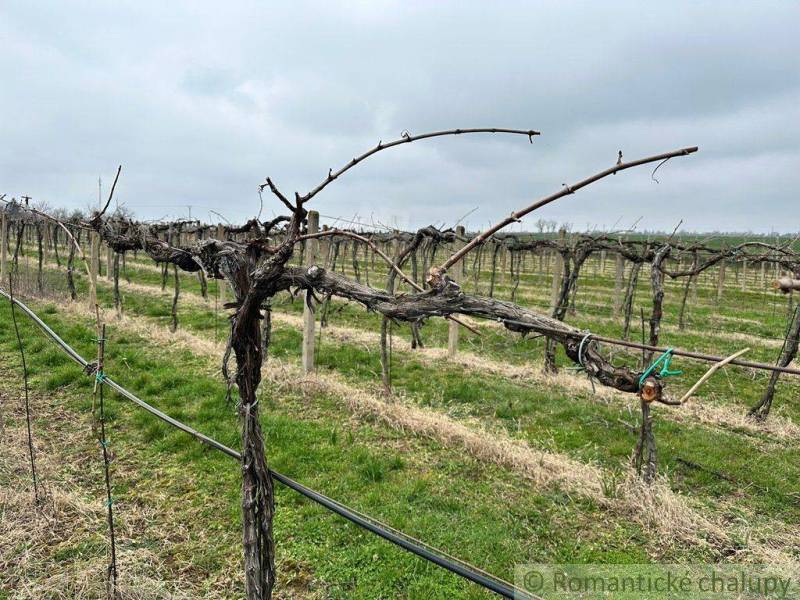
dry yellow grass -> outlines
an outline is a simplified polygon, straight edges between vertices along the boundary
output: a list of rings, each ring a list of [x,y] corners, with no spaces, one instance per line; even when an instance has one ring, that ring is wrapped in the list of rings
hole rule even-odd
[[[43,598],[61,600],[106,598],[108,551],[106,515],[100,453],[92,435],[88,419],[59,407],[53,400],[32,395],[31,400],[37,419],[34,435],[38,476],[45,500],[40,506],[34,505],[24,415],[19,397],[0,390],[0,400],[4,407],[6,422],[0,453],[0,550],[0,589],[11,599]],[[199,597],[230,598],[236,586],[232,568],[226,580],[209,587],[177,562],[164,560],[170,550],[186,536],[179,517],[164,510],[162,505],[124,499],[116,505],[115,526],[119,578],[118,589],[123,600],[189,599]],[[124,469],[115,465],[114,476],[120,480],[126,477]]]

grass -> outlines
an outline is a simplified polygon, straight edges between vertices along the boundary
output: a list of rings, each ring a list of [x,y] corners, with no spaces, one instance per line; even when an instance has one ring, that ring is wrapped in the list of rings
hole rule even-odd
[[[489,462],[435,438],[399,431],[374,416],[354,414],[340,398],[322,386],[315,388],[268,378],[262,389],[262,413],[272,467],[507,579],[517,562],[623,562],[720,560],[720,548],[652,534],[645,524],[610,500],[578,494],[555,483],[535,487],[512,469]],[[392,370],[397,402],[516,439],[536,449],[597,466],[602,474],[602,497],[614,499],[635,441],[636,402],[594,396],[586,388],[518,380],[395,348]],[[236,567],[239,510],[236,465],[127,405],[114,402],[112,435],[130,467],[114,476],[119,495],[132,503],[157,506],[191,524],[197,539],[183,539],[156,549],[163,563],[180,565],[163,577],[188,577],[194,584],[215,577],[220,598],[241,594]],[[691,504],[715,522],[731,526],[732,544],[740,550],[750,543],[735,525],[746,521],[753,530],[795,535],[799,524],[797,439],[675,418],[667,408],[656,407],[660,469],[672,489],[691,498]],[[283,594],[332,598],[484,598],[476,588],[346,524],[286,490],[278,489],[276,532]],[[121,382],[171,414],[232,447],[238,446],[236,418],[225,402],[216,360],[178,345],[170,347],[111,324],[110,363]],[[667,282],[663,340],[675,346],[725,355],[750,344],[750,359],[773,362],[786,324],[786,300],[761,290],[741,292],[730,269],[728,288],[718,305],[714,273],[700,280],[686,331],[675,328],[682,284]],[[59,397],[76,414],[85,415],[89,405],[87,380],[27,324],[23,326],[37,395]],[[377,347],[355,337],[345,341],[323,332],[317,355],[318,367],[354,389],[375,390],[380,368]],[[567,321],[602,335],[620,336],[620,326],[606,300],[613,291],[613,261],[601,273],[599,261],[587,263],[580,279],[576,311]],[[542,340],[519,338],[495,327],[481,325],[481,338],[462,331],[462,348],[497,364],[525,366],[542,360]],[[728,369],[711,380],[696,400],[742,413],[759,397],[767,377],[738,369]],[[223,340],[227,323],[220,311],[195,301],[180,303],[180,328],[207,341]],[[44,303],[35,303],[59,333],[88,356],[93,352],[91,324]],[[169,320],[170,298],[123,288],[125,313],[164,326]],[[549,303],[550,277],[530,261],[517,290],[517,301],[542,311]],[[329,321],[337,326],[374,334],[380,319],[351,304],[333,302]],[[270,352],[276,363],[297,363],[300,332],[277,322]],[[780,383],[775,413],[798,422],[797,381],[786,377]],[[0,310],[0,355],[5,370],[17,367],[7,305]],[[136,284],[160,286],[160,274],[142,258],[128,261],[128,273]],[[427,346],[444,346],[447,339],[447,324],[431,320],[422,331]],[[61,560],[102,553],[90,538],[58,552]],[[673,384],[676,396],[703,373],[706,366],[680,361],[687,375]],[[300,315],[303,303],[278,299],[273,306],[278,314]],[[635,312],[648,306],[648,274],[642,270]],[[182,297],[200,294],[196,277],[182,274]],[[102,284],[99,298],[104,305],[111,306],[109,286]],[[62,288],[61,277],[50,272],[47,286]],[[509,297],[509,282],[495,287],[499,297]],[[475,287],[486,292],[488,276],[483,271]],[[386,278],[377,268],[369,274],[373,284]],[[636,364],[638,356],[617,354],[617,360]],[[787,542],[782,549],[796,557],[798,549]],[[79,292],[85,291],[84,277],[77,275]],[[470,292],[475,281],[467,276],[465,286]]]
[[[350,422],[323,393],[310,397],[266,385],[262,391],[263,421],[272,466],[336,498],[507,578],[519,560],[596,561],[612,556],[634,562],[648,560],[646,534],[634,524],[617,521],[606,527],[595,527],[602,509],[588,499],[570,498],[558,489],[536,490],[501,468],[488,470],[454,450],[373,424]],[[230,562],[239,526],[237,469],[230,459],[213,452],[128,405],[111,400],[109,414],[112,422],[110,436],[118,454],[137,469],[134,478],[114,477],[115,492],[121,499],[120,518],[125,519],[125,503],[148,503],[157,489],[160,510],[177,511],[195,523],[194,531],[203,526],[223,534],[169,545],[166,551],[190,561],[203,575],[222,569]],[[347,524],[287,490],[279,489],[276,539],[282,560],[303,566],[328,598],[417,597],[483,597],[478,589]],[[122,368],[118,378],[135,392],[155,402],[158,407],[230,445],[237,446],[236,419],[223,400],[225,391],[206,360],[184,351],[148,347],[147,341],[115,330],[109,328],[108,371]],[[90,383],[27,324],[23,323],[34,390],[55,390],[70,409],[85,415],[90,406]],[[92,354],[90,325],[48,314],[46,319],[85,355]],[[0,346],[5,362],[12,362],[14,344],[8,324],[9,308],[1,307]],[[81,555],[79,548],[62,553],[61,559]],[[232,581],[231,598],[240,592]],[[65,374],[70,368],[75,375],[70,382]]]
[[[593,402],[590,394],[523,385],[500,376],[470,372],[441,360],[431,365],[409,353],[396,352],[393,364],[393,383],[397,391],[418,404],[455,415],[478,418],[492,426],[497,425],[535,446],[568,454],[580,460],[599,463],[610,468],[621,468],[626,462],[636,441],[636,434],[625,423],[636,423],[628,411],[636,407],[634,402],[609,404]],[[800,468],[796,462],[797,445],[776,443],[764,435],[744,437],[738,432],[658,419],[657,429],[662,470],[670,475],[676,490],[704,497],[711,503],[727,500],[741,507],[748,507],[776,519],[795,524],[800,520],[800,508],[794,500]],[[320,368],[339,372],[352,384],[360,387],[373,385],[380,367],[376,349],[359,345],[322,342],[316,360]],[[168,300],[142,294],[127,293],[125,302],[128,312],[157,319],[168,319],[170,309]],[[301,339],[300,331],[279,326],[273,339],[272,354],[280,358],[298,359]],[[201,335],[210,335],[214,311],[187,305],[181,312],[182,327]],[[105,291],[101,291],[100,298],[110,301]],[[659,407],[659,411],[667,412],[673,409]],[[743,493],[744,482],[750,483]]]

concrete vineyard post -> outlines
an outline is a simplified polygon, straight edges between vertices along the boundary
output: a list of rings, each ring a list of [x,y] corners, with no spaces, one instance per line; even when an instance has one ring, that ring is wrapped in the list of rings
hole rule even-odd
[[[43,262],[46,266],[49,260],[49,256],[52,244],[50,226],[49,222],[45,221],[42,225],[43,239]]]
[[[551,300],[550,302],[551,310],[554,310],[558,304],[559,292],[561,286],[561,282],[563,270],[563,256],[558,252],[554,252],[555,256],[551,288]]]
[[[746,291],[747,287],[747,260],[743,260],[742,265],[741,290],[742,292]]]
[[[328,261],[330,253],[330,248],[331,242],[329,237],[319,239],[319,252],[321,265],[327,268],[328,266]],[[321,231],[329,231],[329,226],[324,224]]]
[[[448,346],[448,357],[451,358],[455,356],[457,351],[459,336],[459,324],[451,320],[449,323]],[[451,277],[456,283],[460,283],[463,279],[462,274],[462,265],[456,263],[450,271]],[[456,226],[456,234],[457,238],[454,247],[454,251],[458,250],[465,244],[458,238],[463,238],[465,233],[465,228],[462,226]],[[461,259],[462,264],[465,262]]]
[[[0,286],[4,286],[7,284],[8,272],[7,260],[8,232],[8,220],[5,212],[4,211],[0,217]]]
[[[97,303],[97,284],[99,268],[99,253],[100,241],[99,234],[93,231],[90,235],[90,297],[89,302],[90,308],[93,312]]]
[[[302,365],[304,374],[307,374],[314,370],[315,330],[315,314],[309,307],[309,296],[312,292],[308,291],[305,294],[306,301],[304,304],[303,323]],[[306,247],[304,255],[304,264],[309,267],[317,262],[319,244],[317,239],[309,239],[305,241]],[[318,233],[319,228],[319,213],[316,211],[309,211],[308,216],[308,234]]]
[[[226,293],[225,292],[227,284],[226,280],[217,280],[218,300],[220,306],[224,305]],[[220,224],[217,226],[216,239],[220,241],[224,241],[225,237],[225,230],[224,225]]]
[[[106,279],[113,282],[113,258],[114,252],[111,246],[106,246]]]
[[[615,281],[613,305],[613,312],[614,316],[619,316],[622,306],[623,299],[622,296],[622,288],[624,272],[624,258],[621,253],[617,253],[615,263]]]

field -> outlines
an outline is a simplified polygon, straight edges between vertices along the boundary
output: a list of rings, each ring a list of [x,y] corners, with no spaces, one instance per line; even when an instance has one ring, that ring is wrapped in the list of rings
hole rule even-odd
[[[282,293],[272,304],[272,341],[258,394],[270,467],[505,580],[513,582],[516,563],[581,563],[712,562],[781,563],[795,570],[800,558],[800,499],[798,495],[800,430],[800,379],[782,376],[771,414],[763,424],[745,417],[766,388],[769,372],[726,366],[682,407],[653,406],[659,478],[647,486],[630,469],[630,458],[638,437],[639,399],[593,383],[559,352],[557,376],[542,372],[544,338],[514,335],[495,323],[470,320],[482,335],[462,331],[458,355],[447,358],[448,323],[432,318],[422,328],[423,348],[411,349],[409,327],[393,324],[390,396],[382,390],[379,342],[381,317],[351,303],[331,299],[316,345],[316,373],[304,376],[300,368],[303,300]],[[102,458],[93,429],[92,382],[27,319],[17,313],[29,373],[38,474],[51,499],[41,518],[34,518],[24,410],[22,368],[9,302],[0,301],[0,393],[3,431],[0,464],[0,530],[0,576],[0,598],[102,596],[108,552]],[[120,587],[128,598],[242,597],[240,475],[237,465],[116,396],[107,395]],[[107,324],[106,371],[124,386],[167,413],[236,449],[240,441],[234,400],[228,403],[220,368],[229,324],[214,280],[205,300],[195,274],[181,273],[177,331],[171,332],[172,269],[163,291],[161,269],[145,256],[128,255],[121,283],[122,315],[115,314],[112,283],[103,273],[97,295]],[[275,529],[279,579],[275,595],[284,598],[484,598],[492,595],[361,530],[286,489],[277,486]],[[720,298],[716,268],[703,273],[689,296],[685,328],[677,327],[684,280],[666,281],[662,344],[724,356],[749,346],[748,359],[773,364],[783,345],[792,299],[770,289],[773,272],[730,266]],[[77,302],[68,299],[63,272],[50,253],[45,263],[43,294],[36,293],[35,250],[29,247],[21,260],[17,294],[87,359],[97,353],[93,314],[88,310],[86,273],[76,267]],[[621,337],[621,319],[614,312],[614,261],[595,255],[582,267],[575,304],[565,321],[602,336]],[[514,293],[517,304],[550,313],[552,265],[528,256]],[[649,270],[644,265],[636,292],[631,339],[638,339],[651,307]],[[673,363],[685,373],[667,380],[669,393],[678,398],[710,365],[677,357]],[[467,292],[488,293],[490,272],[468,260],[462,286]],[[386,268],[362,255],[358,274],[380,288],[386,280]],[[494,287],[494,297],[509,299],[514,288],[510,274],[500,273]],[[641,364],[640,353],[615,350],[616,361]],[[349,255],[337,267],[356,276]]]

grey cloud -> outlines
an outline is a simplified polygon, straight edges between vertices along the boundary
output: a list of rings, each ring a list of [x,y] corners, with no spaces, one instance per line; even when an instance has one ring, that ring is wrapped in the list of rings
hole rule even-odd
[[[333,168],[381,140],[393,139],[402,131],[490,125],[541,129],[544,135],[531,146],[525,138],[483,136],[436,140],[380,154],[331,186],[317,201],[322,214],[373,216],[411,226],[453,221],[477,205],[468,222],[475,227],[612,162],[621,148],[628,158],[697,143],[701,153],[663,166],[656,184],[645,169],[616,177],[542,211],[543,218],[602,226],[644,215],[643,226],[669,229],[682,217],[691,229],[800,229],[796,196],[800,150],[800,43],[795,31],[800,9],[791,3],[666,3],[384,2],[214,3],[54,3],[48,7],[20,2],[3,3],[1,20],[3,92],[0,96],[0,193],[33,195],[60,206],[84,206],[95,197],[98,173],[110,177],[119,161],[125,168],[119,197],[144,218],[185,214],[187,204],[219,210],[231,219],[242,220],[257,210],[256,186],[269,174],[289,192],[309,189]]]

